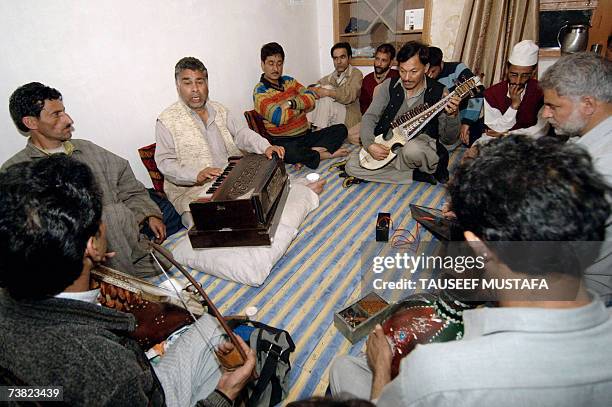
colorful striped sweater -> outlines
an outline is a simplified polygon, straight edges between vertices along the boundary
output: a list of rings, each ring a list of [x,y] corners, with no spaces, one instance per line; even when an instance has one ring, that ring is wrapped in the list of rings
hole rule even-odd
[[[445,86],[446,86],[450,93],[456,88],[455,81],[463,82],[475,75],[470,70],[464,63],[458,62],[448,62],[444,61],[444,66],[438,77],[436,80]],[[471,125],[479,119],[483,105],[483,95],[479,92],[476,96],[464,99],[459,107],[460,111],[459,113],[462,124],[466,124]]]
[[[263,118],[264,125],[271,136],[284,137],[293,137],[301,135],[307,131],[310,126],[306,117],[306,113],[314,108],[315,104],[315,97],[314,93],[306,88],[296,80],[289,76],[282,76],[279,80],[279,86],[273,84],[262,76],[259,83],[255,86],[253,94],[254,108]],[[296,109],[282,109],[281,105],[291,99],[295,101]]]

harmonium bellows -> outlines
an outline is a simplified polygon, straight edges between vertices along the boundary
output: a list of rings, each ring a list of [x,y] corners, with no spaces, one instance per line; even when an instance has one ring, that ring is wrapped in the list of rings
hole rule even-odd
[[[231,159],[223,174],[215,180],[207,191],[207,195],[190,203],[190,208],[195,225],[188,231],[193,248],[270,245],[287,197],[289,188],[287,175],[283,161],[276,157],[269,159],[263,155],[251,154],[238,159]]]

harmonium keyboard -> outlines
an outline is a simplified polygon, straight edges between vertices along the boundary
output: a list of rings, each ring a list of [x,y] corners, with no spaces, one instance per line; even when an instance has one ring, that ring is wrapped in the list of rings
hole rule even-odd
[[[289,192],[288,178],[283,161],[275,154],[271,160],[264,155],[252,154],[239,158],[231,157],[222,174],[211,183],[200,198],[190,203],[190,209],[195,224],[188,233],[193,248],[227,247],[240,246],[260,246],[271,245]]]

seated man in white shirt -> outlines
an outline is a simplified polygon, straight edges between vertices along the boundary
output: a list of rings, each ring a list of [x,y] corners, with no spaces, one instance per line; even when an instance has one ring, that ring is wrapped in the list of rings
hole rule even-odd
[[[164,190],[182,219],[184,225],[189,228],[194,224],[189,209],[189,203],[198,198],[203,189],[203,185],[221,174],[229,157],[242,155],[240,150],[262,154],[271,159],[273,153],[277,153],[280,158],[284,158],[284,147],[273,146],[265,139],[235,119],[231,113],[220,103],[208,100],[208,73],[203,63],[194,57],[184,57],[175,66],[175,78],[179,99],[160,114],[156,124],[156,144],[155,160],[159,169],[164,176]]]
[[[606,197],[611,189],[594,169],[587,152],[573,144],[564,144],[549,136],[535,140],[525,136],[512,135],[483,144],[480,155],[462,164],[448,189],[457,219],[465,231],[464,236],[477,256],[486,256],[484,268],[479,274],[499,279],[521,279],[544,278],[550,282],[564,282],[563,288],[571,288],[570,295],[550,297],[549,291],[532,289],[519,293],[515,290],[497,290],[498,306],[463,311],[464,334],[461,340],[420,345],[401,360],[398,377],[391,379],[391,364],[394,351],[379,324],[367,341],[367,359],[348,356],[338,357],[331,366],[330,385],[333,395],[348,393],[355,397],[377,399],[377,406],[579,406],[608,406],[612,396],[612,353],[606,351],[612,341],[612,315],[596,293],[587,291],[582,283],[584,268],[597,257],[597,249],[605,235],[606,220],[612,212]],[[523,262],[524,258],[507,253],[495,242],[507,243],[511,241],[528,242],[523,247],[541,254],[536,245],[542,242],[554,242],[547,261],[555,258],[555,266],[539,263],[535,268]],[[569,242],[573,248],[576,242],[586,242],[591,250],[577,258],[568,257],[572,250],[560,251]],[[559,263],[560,252],[566,257]]]
[[[507,71],[505,80],[494,85],[484,91],[484,123],[487,128],[484,139],[510,134],[522,134],[531,136],[536,138],[546,134],[548,127],[546,121],[542,119],[539,113],[543,105],[543,95],[538,86],[538,81],[532,78],[537,69],[539,48],[532,40],[526,40],[516,44],[513,48],[507,63]]]

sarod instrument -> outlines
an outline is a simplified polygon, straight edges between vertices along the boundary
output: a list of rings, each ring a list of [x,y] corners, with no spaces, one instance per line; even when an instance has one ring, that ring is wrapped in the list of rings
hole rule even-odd
[[[389,148],[390,152],[386,158],[382,160],[375,160],[365,148],[361,148],[359,155],[360,164],[364,168],[372,170],[378,169],[385,166],[394,159],[397,155],[394,151],[419,134],[426,124],[437,115],[446,107],[453,96],[458,96],[462,99],[476,88],[481,85],[479,76],[474,76],[460,84],[448,95],[430,107],[426,104],[420,105],[403,114],[397,118],[391,123],[392,135],[387,141],[384,134],[376,136],[374,142],[385,146]]]

